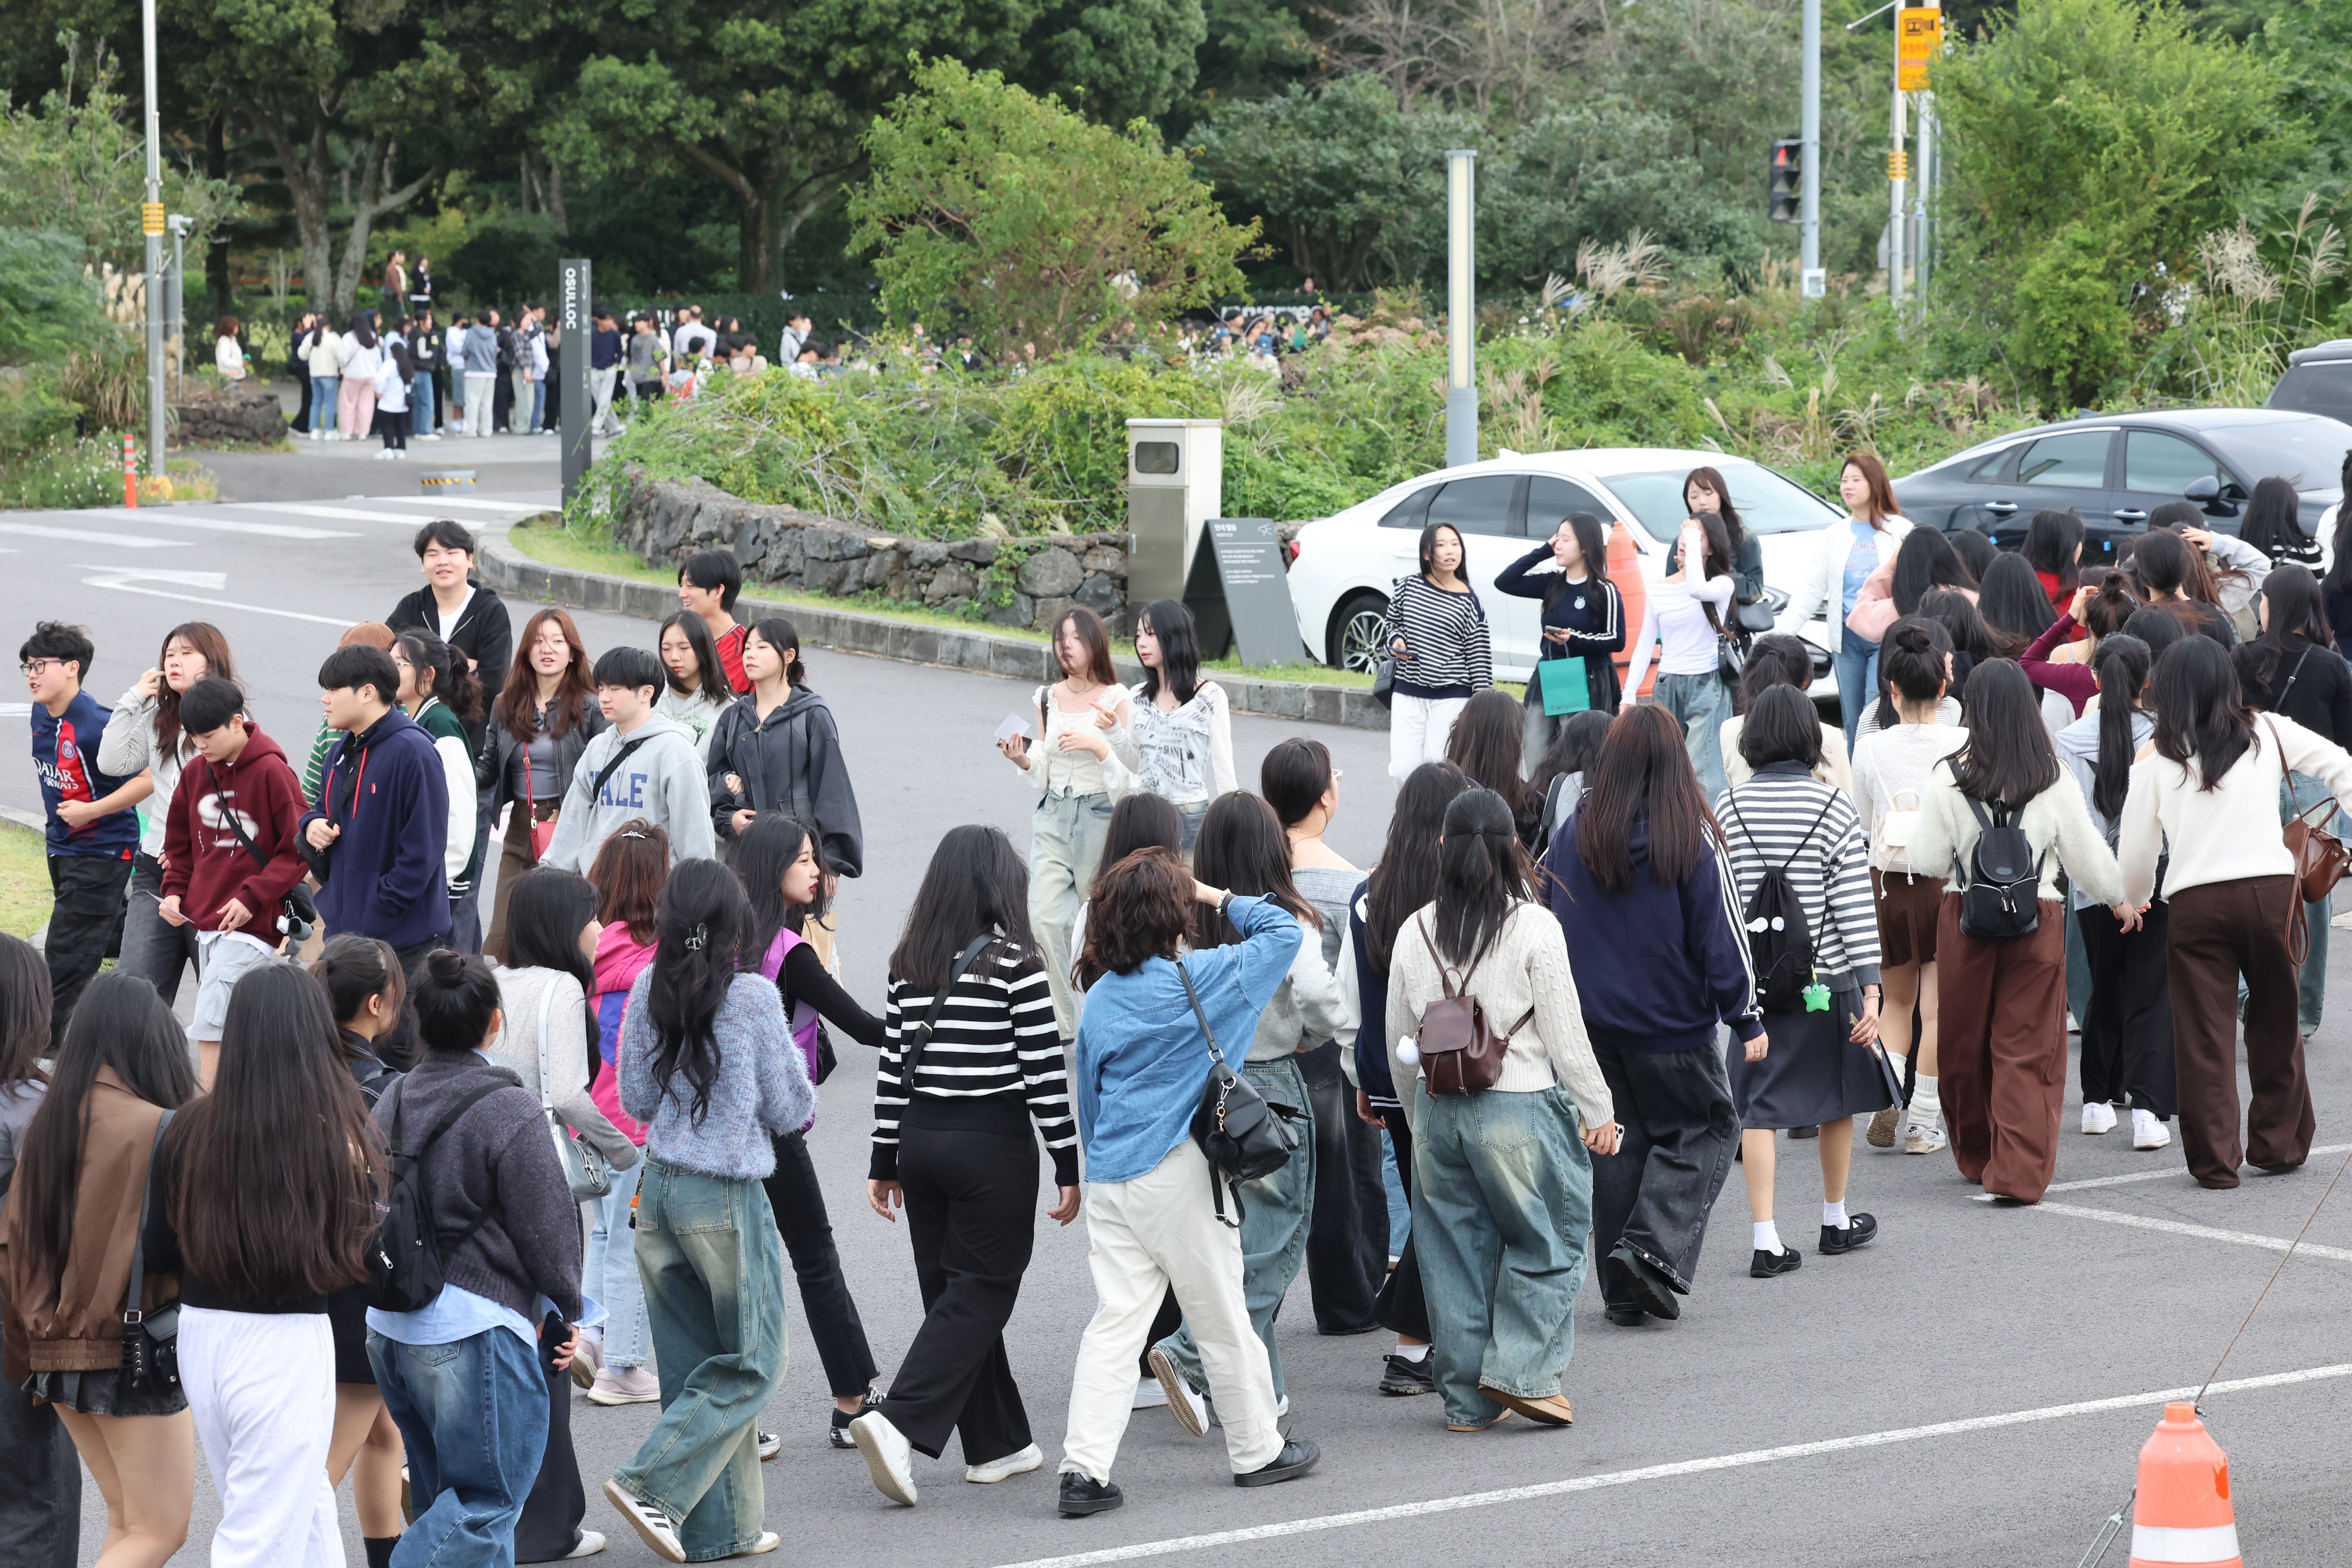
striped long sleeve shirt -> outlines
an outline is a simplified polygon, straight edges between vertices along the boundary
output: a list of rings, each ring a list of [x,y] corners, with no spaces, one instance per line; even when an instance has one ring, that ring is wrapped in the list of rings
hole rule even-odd
[[[1481,602],[1475,591],[1448,592],[1417,575],[1397,580],[1390,607],[1387,632],[1390,648],[1401,638],[1407,651],[1397,662],[1395,691],[1425,698],[1466,697],[1492,686],[1490,632]]]
[[[1869,872],[1869,844],[1850,796],[1811,779],[1800,764],[1769,764],[1746,783],[1726,791],[1715,801],[1736,885],[1736,907],[1744,911],[1768,870],[1786,864],[1790,883],[1803,909],[1813,946],[1815,970],[1825,979],[1853,986],[1878,984],[1881,951]]]
[[[892,977],[885,1006],[885,1040],[877,1071],[875,1123],[869,1176],[874,1180],[897,1180],[901,1122],[921,1127],[1025,1134],[1032,1116],[1054,1162],[1056,1186],[1077,1186],[1077,1145],[1061,1041],[1045,973],[1037,954],[1008,946],[982,958],[954,982],[908,1085],[904,1067],[908,1038],[930,1012],[934,992]]]

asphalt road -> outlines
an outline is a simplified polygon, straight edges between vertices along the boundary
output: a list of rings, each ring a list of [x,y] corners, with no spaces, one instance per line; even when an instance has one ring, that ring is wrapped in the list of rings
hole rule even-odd
[[[858,1458],[824,1446],[827,1398],[793,1297],[791,1372],[763,1423],[786,1436],[784,1454],[766,1469],[769,1520],[793,1559],[961,1565],[1105,1563],[1165,1556],[1242,1564],[1475,1562],[2072,1564],[2128,1489],[2163,1394],[2203,1382],[2352,1146],[2341,1005],[2310,1052],[2323,1149],[2307,1170],[2219,1194],[2195,1188],[2174,1150],[2136,1155],[2119,1136],[2063,1138],[2056,1187],[2038,1209],[1998,1210],[1974,1198],[1948,1159],[1857,1150],[1852,1203],[1881,1218],[1882,1239],[1849,1259],[1812,1256],[1810,1151],[1784,1145],[1780,1197],[1786,1237],[1810,1255],[1801,1272],[1769,1283],[1746,1278],[1748,1205],[1735,1179],[1679,1323],[1615,1330],[1587,1295],[1567,1388],[1580,1416],[1573,1428],[1448,1435],[1434,1400],[1379,1396],[1380,1338],[1321,1338],[1302,1303],[1283,1329],[1296,1431],[1323,1445],[1323,1468],[1302,1483],[1252,1492],[1229,1488],[1220,1446],[1185,1438],[1162,1411],[1138,1412],[1120,1459],[1125,1509],[1082,1522],[1053,1515],[1052,1481],[1076,1342],[1092,1307],[1082,1226],[1042,1230],[1010,1343],[1047,1469],[987,1490],[961,1484],[959,1458],[917,1462],[922,1506],[900,1511],[873,1492]],[[313,670],[342,623],[382,614],[417,580],[406,537],[427,507],[414,499],[227,506],[139,513],[0,514],[0,603],[11,626],[63,614],[96,632],[95,693],[109,702],[146,666],[173,622],[203,616],[228,632],[264,727],[299,747],[316,723]],[[2227,1451],[2244,1555],[2263,1564],[2337,1563],[2352,1512],[2352,1362],[2339,1293],[2352,1281],[2352,1193],[2326,1207],[2231,1354],[2205,1408]],[[845,981],[865,1001],[879,1003],[885,957],[935,835],[951,821],[995,821],[1021,839],[1028,796],[987,737],[1026,693],[1018,683],[812,650],[808,666],[837,713],[868,826],[871,873],[843,897]],[[814,1143],[850,1281],[887,1378],[919,1319],[904,1239],[861,1199],[871,1064],[852,1055],[826,1089]],[[595,1493],[653,1422],[650,1406],[605,1411],[580,1402],[573,1427],[593,1528],[612,1536],[609,1562],[654,1562]],[[1381,736],[1321,728],[1346,772],[1336,848],[1369,861],[1389,808]],[[1300,727],[1237,717],[1234,737],[1245,781],[1268,744]],[[413,494],[411,476],[385,465],[333,496]],[[581,615],[593,645],[649,635],[646,623]],[[37,809],[29,768],[0,768],[0,804]],[[205,1481],[185,1563],[200,1562],[215,1504]],[[320,482],[331,474],[302,455],[256,459]],[[472,515],[502,499],[520,509],[548,496],[485,491]],[[82,1561],[94,1561],[102,1523],[89,1512]]]

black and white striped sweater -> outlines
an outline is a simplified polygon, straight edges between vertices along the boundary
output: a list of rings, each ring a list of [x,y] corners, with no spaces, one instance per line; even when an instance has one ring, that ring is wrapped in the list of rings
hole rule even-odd
[[[1790,881],[1802,906],[1813,946],[1815,969],[1823,978],[1858,986],[1878,983],[1881,952],[1874,902],[1869,878],[1869,845],[1857,812],[1845,792],[1816,781],[1797,763],[1775,763],[1717,798],[1714,810],[1721,826],[1736,889],[1736,909],[1743,913],[1768,869],[1788,864]]]
[[[1492,685],[1490,634],[1482,604],[1475,591],[1453,592],[1439,589],[1419,575],[1398,580],[1390,606],[1387,631],[1389,650],[1402,638],[1408,652],[1396,660],[1396,692],[1423,697],[1469,696]]]
[[[1060,1038],[1045,973],[1037,955],[1006,947],[992,960],[983,958],[952,985],[930,1040],[916,1065],[911,1103],[903,1067],[906,1036],[929,1015],[934,993],[892,977],[886,1002],[884,1043],[877,1067],[870,1178],[897,1180],[900,1120],[926,1127],[1024,1133],[1032,1116],[1054,1162],[1057,1186],[1077,1185],[1077,1145]]]

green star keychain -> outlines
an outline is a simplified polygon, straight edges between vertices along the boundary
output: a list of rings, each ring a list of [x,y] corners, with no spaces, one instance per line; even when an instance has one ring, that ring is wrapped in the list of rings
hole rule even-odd
[[[1806,1012],[1828,1011],[1830,1008],[1832,994],[1830,988],[1816,979],[1802,988],[1801,994]]]

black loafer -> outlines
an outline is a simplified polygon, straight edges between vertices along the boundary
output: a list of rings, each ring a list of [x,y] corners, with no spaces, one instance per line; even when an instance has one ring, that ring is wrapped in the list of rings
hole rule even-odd
[[[1624,1327],[1641,1326],[1650,1320],[1650,1315],[1638,1307],[1631,1306],[1610,1306],[1605,1309],[1605,1319],[1613,1325]]]
[[[1239,1487],[1260,1487],[1300,1479],[1313,1469],[1319,1457],[1319,1449],[1313,1442],[1300,1438],[1289,1438],[1273,1461],[1256,1469],[1234,1475],[1234,1484]]]
[[[1654,1317],[1670,1320],[1679,1317],[1679,1307],[1671,1285],[1661,1271],[1633,1251],[1627,1244],[1621,1242],[1606,1257],[1603,1266],[1612,1270],[1619,1288],[1613,1292]]]
[[[1407,1396],[1435,1392],[1432,1354],[1424,1354],[1419,1360],[1410,1360],[1392,1353],[1386,1355],[1384,1374],[1379,1384],[1380,1392],[1386,1396]]]
[[[1801,1266],[1801,1254],[1792,1249],[1785,1249],[1777,1254],[1758,1249],[1752,1254],[1750,1272],[1752,1278],[1768,1279],[1793,1271]]]
[[[1865,1212],[1849,1215],[1849,1225],[1845,1228],[1824,1226],[1821,1228],[1820,1250],[1825,1255],[1841,1255],[1865,1245],[1874,1239],[1878,1231],[1878,1223],[1873,1216]]]
[[[1116,1483],[1097,1482],[1082,1472],[1071,1471],[1061,1474],[1056,1510],[1065,1517],[1080,1517],[1117,1509],[1123,1503],[1123,1494]]]

